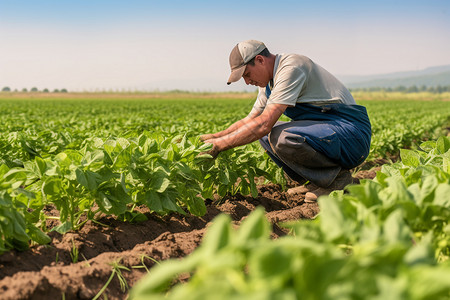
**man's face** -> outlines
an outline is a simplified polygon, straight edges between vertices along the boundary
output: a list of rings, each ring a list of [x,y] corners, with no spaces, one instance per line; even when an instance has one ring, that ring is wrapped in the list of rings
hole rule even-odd
[[[266,60],[262,56],[258,55],[255,59],[255,64],[253,65],[247,64],[244,72],[242,77],[247,85],[252,85],[262,87],[266,87],[270,80],[270,75],[266,66]]]

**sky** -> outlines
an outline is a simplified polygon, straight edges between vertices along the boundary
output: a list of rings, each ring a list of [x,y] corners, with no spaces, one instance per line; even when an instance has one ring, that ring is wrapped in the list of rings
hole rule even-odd
[[[0,0],[0,89],[7,86],[13,89],[67,89],[71,91],[162,91],[175,89],[193,91],[232,91],[255,90],[241,81],[228,86],[226,82],[230,73],[228,59],[231,49],[240,41],[251,39],[263,41],[271,53],[296,53],[305,55],[338,77],[342,75],[368,75],[424,69],[428,67],[450,64],[450,1],[446,0],[382,0],[378,1],[350,0],[331,1],[311,0],[276,0],[181,1],[93,0],[88,1],[46,0],[10,1]]]

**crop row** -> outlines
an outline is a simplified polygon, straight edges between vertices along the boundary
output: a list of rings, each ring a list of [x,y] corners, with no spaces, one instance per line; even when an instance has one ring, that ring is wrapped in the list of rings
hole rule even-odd
[[[57,101],[45,99],[25,100],[0,100],[2,120],[0,127],[0,197],[3,213],[0,222],[0,252],[11,248],[26,249],[29,239],[38,243],[48,242],[45,224],[48,217],[43,212],[43,208],[48,205],[54,206],[59,212],[60,225],[52,230],[62,232],[80,228],[88,220],[96,221],[101,214],[110,214],[127,221],[139,221],[147,217],[134,211],[135,206],[145,205],[153,212],[163,214],[173,211],[201,215],[205,212],[204,200],[216,194],[223,196],[228,193],[251,194],[256,197],[255,177],[264,177],[272,182],[284,184],[283,174],[270,160],[257,143],[224,152],[214,161],[199,154],[207,149],[197,140],[200,134],[219,131],[247,113],[253,104],[251,100],[210,99],[206,100],[191,99],[139,100],[61,100]],[[399,148],[412,146],[414,140],[438,134],[450,115],[448,102],[397,101],[391,102],[367,101],[366,105],[372,121],[373,137],[370,159],[384,156],[386,152],[395,153]]]
[[[54,205],[59,212],[59,220],[61,224],[53,229],[61,233],[78,229],[89,220],[95,221],[102,214],[114,215],[123,220],[130,221],[141,221],[146,219],[145,215],[133,211],[136,206],[145,205],[153,212],[163,214],[171,212],[186,213],[202,216],[206,211],[205,200],[216,194],[223,196],[236,193],[258,195],[254,178],[263,176],[274,182],[284,182],[283,173],[266,159],[261,162],[257,159],[261,152],[242,148],[226,153],[215,160],[201,152],[210,149],[210,145],[201,145],[198,138],[189,139],[185,136],[164,137],[147,133],[133,139],[120,138],[104,140],[97,138],[84,141],[82,149],[77,151],[68,149],[55,155],[44,158],[37,156],[32,160],[24,162],[24,167],[9,168],[4,164],[0,166],[2,207],[8,207],[11,212],[7,217],[0,220],[0,251],[13,247],[26,248],[29,238],[39,243],[49,242],[43,233],[35,238],[36,225],[46,231],[45,222],[48,217],[42,212],[45,205]]]
[[[26,100],[0,100],[0,113],[2,117],[0,128],[0,159],[7,163],[22,162],[38,156],[42,157],[53,156],[67,149],[80,150],[86,139],[97,137],[102,139],[115,138],[135,138],[145,132],[173,135],[185,134],[189,137],[220,130],[246,115],[251,109],[252,99],[187,99],[107,100],[50,100],[46,99]],[[448,124],[450,116],[450,104],[446,101],[361,101],[361,104],[366,106],[371,120],[373,134],[370,158],[385,157],[387,151],[394,156],[401,148],[410,147],[416,141],[439,136],[442,125]]]
[[[237,231],[233,230],[230,218],[225,215],[218,216],[205,236],[201,245],[189,256],[181,260],[168,260],[155,267],[152,272],[132,289],[129,299],[357,299],[450,299],[450,138],[442,137],[437,142],[429,141],[421,145],[422,150],[401,150],[402,161],[391,165],[385,165],[374,181],[365,179],[361,184],[348,187],[348,194],[338,190],[331,195],[319,198],[320,212],[316,220],[304,220],[284,225],[291,230],[291,234],[276,240],[270,240],[270,227],[262,209],[254,211],[241,225]],[[179,275],[188,273],[192,275],[187,283],[173,284]]]

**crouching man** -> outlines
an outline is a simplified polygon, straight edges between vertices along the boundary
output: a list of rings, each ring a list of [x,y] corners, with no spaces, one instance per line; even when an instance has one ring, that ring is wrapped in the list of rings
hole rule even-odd
[[[258,86],[259,92],[252,110],[246,117],[238,121],[225,130],[217,133],[201,135],[201,139],[206,143],[211,143],[214,147],[208,152],[215,158],[220,152],[258,140],[274,162],[283,169],[290,178],[300,183],[310,180],[314,185],[305,196],[305,201],[315,201],[321,195],[327,194],[334,190],[342,189],[353,181],[349,169],[356,167],[366,159],[369,153],[371,137],[371,126],[365,107],[356,104],[354,99],[346,87],[330,73],[305,56],[296,54],[272,54],[261,41],[249,40],[238,43],[232,50],[229,59],[231,70],[228,85],[243,78],[246,84]],[[282,113],[290,118],[289,122],[278,121]]]

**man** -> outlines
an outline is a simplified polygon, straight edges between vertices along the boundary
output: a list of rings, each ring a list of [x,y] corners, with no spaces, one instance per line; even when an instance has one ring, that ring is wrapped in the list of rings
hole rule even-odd
[[[327,194],[334,190],[342,189],[348,184],[352,183],[352,178],[349,170],[361,164],[369,154],[371,135],[371,125],[365,108],[356,104],[350,92],[331,74],[305,56],[294,54],[272,54],[261,41],[249,40],[238,43],[231,52],[229,59],[231,70],[228,84],[238,81],[242,77],[247,84],[259,86],[259,92],[255,103],[249,115],[235,123],[223,131],[213,134],[202,135],[201,140],[214,146],[209,152],[214,158],[222,151],[259,140],[262,146],[277,165],[281,167],[290,178],[303,184],[307,179],[314,184],[305,195],[305,201],[313,202],[321,195]],[[277,121],[283,113],[290,118],[290,122]]]

